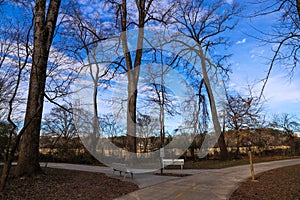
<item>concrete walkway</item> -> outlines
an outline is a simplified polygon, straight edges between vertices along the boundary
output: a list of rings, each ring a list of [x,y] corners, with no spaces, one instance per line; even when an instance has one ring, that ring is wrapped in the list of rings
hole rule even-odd
[[[141,200],[155,199],[172,200],[176,199],[193,200],[217,200],[228,199],[234,190],[243,182],[250,177],[250,172],[249,165],[244,165],[246,166],[241,166],[222,169],[214,170],[206,170],[194,175],[178,179],[173,180],[152,186],[136,191],[120,198],[117,200]],[[255,174],[262,172],[272,169],[290,165],[300,164],[300,159],[295,159],[293,160],[287,160],[264,163],[254,164]]]
[[[176,199],[201,200],[201,199],[210,200],[228,199],[232,193],[240,184],[250,177],[250,170],[249,165],[245,165],[230,168],[211,170],[183,170],[183,174],[192,174],[192,176],[188,176],[181,178],[176,177],[160,176],[155,175],[153,173],[144,173],[134,174],[134,179],[132,180],[128,178],[125,180],[132,181],[138,185],[140,189],[125,196],[118,198],[118,200],[133,200],[172,199],[172,200]],[[111,168],[105,167],[56,163],[49,163],[47,167],[70,169],[75,170],[106,173],[109,176],[119,178],[119,176],[113,174]],[[254,164],[255,175],[256,174],[272,169],[290,165],[300,164],[300,159],[294,159],[290,160],[286,160]],[[169,170],[175,173],[181,173],[180,170]]]
[[[84,165],[78,164],[56,163],[48,163],[48,167],[53,168],[65,169],[83,171],[94,172],[105,173],[107,176],[115,178],[120,178],[118,179],[123,180],[123,176],[119,176],[119,173],[117,173],[113,174],[113,170],[109,167],[102,166],[98,166]],[[175,179],[177,179],[180,177],[168,176],[158,176],[153,174],[156,172],[150,172],[146,173],[135,173],[134,176],[133,181],[128,175],[125,180],[128,181],[133,182],[138,185],[140,189],[158,184]],[[184,170],[183,169],[184,173],[194,174],[200,171],[198,170]],[[181,173],[180,170],[172,170],[172,172],[179,173]],[[44,165],[45,167],[45,163],[41,163],[42,168]],[[167,170],[164,171],[167,172]]]

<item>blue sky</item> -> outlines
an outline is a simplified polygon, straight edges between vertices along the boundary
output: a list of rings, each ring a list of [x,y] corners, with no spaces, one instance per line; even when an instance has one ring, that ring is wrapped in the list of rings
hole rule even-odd
[[[245,93],[248,84],[253,85],[254,83],[254,91],[256,91],[258,96],[261,86],[261,80],[266,76],[266,72],[269,66],[266,59],[264,57],[272,57],[271,46],[269,45],[262,45],[261,42],[250,36],[255,36],[259,33],[250,26],[253,26],[264,31],[270,31],[272,26],[276,21],[277,14],[272,15],[264,16],[250,19],[245,17],[240,17],[239,22],[236,28],[227,34],[233,43],[233,45],[228,50],[228,52],[234,54],[230,59],[232,73],[230,75],[230,83],[229,87],[242,93]],[[287,76],[287,71],[283,70],[283,66],[276,66],[272,72],[266,88],[264,95],[266,99],[265,107],[268,114],[277,113],[287,113],[294,114],[299,116],[300,110],[300,73],[297,69],[291,80]],[[244,9],[244,14],[250,13],[252,11],[257,9],[255,5],[249,6],[249,5]],[[227,0],[228,4],[234,2],[234,0]],[[10,13],[11,17],[16,16],[16,13]]]
[[[230,77],[230,89],[234,89],[244,94],[249,84],[254,86],[253,92],[258,95],[262,86],[261,80],[266,76],[269,65],[267,58],[271,58],[273,54],[271,50],[273,46],[264,44],[260,41],[251,36],[265,37],[252,27],[254,27],[262,31],[268,32],[272,31],[272,26],[277,22],[278,13],[270,15],[258,17],[249,19],[250,18],[241,17],[237,26],[234,30],[230,32],[230,38],[234,45],[228,50],[234,55],[230,58],[232,73]],[[284,69],[284,66],[275,65],[265,89],[264,96],[266,101],[264,105],[266,112],[270,115],[277,113],[288,113],[294,115],[300,116],[300,71],[296,69],[293,77],[288,76],[288,71]],[[259,8],[254,6],[252,7],[247,7],[244,13],[248,13]]]

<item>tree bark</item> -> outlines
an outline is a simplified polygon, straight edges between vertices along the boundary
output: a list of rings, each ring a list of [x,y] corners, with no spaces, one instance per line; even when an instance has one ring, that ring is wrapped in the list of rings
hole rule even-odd
[[[30,75],[29,88],[25,120],[24,124],[29,124],[22,137],[21,142],[19,156],[16,173],[17,176],[31,176],[40,173],[41,169],[39,163],[39,143],[41,122],[43,110],[44,97],[44,93],[46,80],[47,64],[51,45],[57,20],[61,0],[51,0],[47,12],[46,11],[46,0],[36,0],[35,10],[34,39],[32,66]]]
[[[204,82],[206,87],[210,103],[212,118],[213,123],[216,134],[219,135],[218,143],[220,148],[220,160],[227,160],[228,158],[228,151],[226,146],[224,134],[221,130],[220,121],[219,123],[215,99],[213,93],[208,75],[207,70],[207,68],[206,59],[202,49],[201,50],[201,46],[199,50],[200,51],[200,55],[199,55],[201,59],[202,70]]]
[[[239,133],[237,130],[235,134],[236,134],[237,143],[236,141],[236,149],[237,147],[235,154],[235,158],[238,158],[239,154],[240,140]]]
[[[99,129],[98,108],[98,103],[97,99],[98,95],[98,85],[100,69],[98,64],[96,64],[95,69],[95,71],[92,70],[94,70],[93,66],[90,66],[90,74],[92,78],[93,82],[93,132],[91,136],[90,148],[92,153],[92,155],[96,155],[96,148],[98,140]],[[94,62],[97,63],[94,55],[92,55],[93,59]],[[90,59],[88,57],[89,63],[93,63]],[[87,51],[88,53],[88,50]]]
[[[136,143],[136,115],[137,93],[138,80],[139,78],[141,61],[143,52],[144,28],[147,10],[146,9],[145,0],[136,1],[136,5],[139,13],[138,31],[137,46],[135,53],[135,58],[133,62],[128,46],[127,32],[127,6],[126,8],[127,0],[122,0],[121,11],[121,22],[122,32],[121,36],[122,46],[126,63],[128,79],[128,83],[127,90],[128,88],[127,111],[127,150],[131,152],[137,152]],[[149,3],[148,9],[150,5]]]
[[[11,166],[12,165],[8,162],[4,162],[2,175],[0,181],[0,191],[3,191],[5,188],[7,182],[7,178],[8,179]]]
[[[299,19],[300,21],[300,0],[296,0],[297,10]]]
[[[138,151],[137,150],[136,143],[137,145],[136,136],[136,114],[137,94],[137,79],[136,81],[134,77],[133,79],[133,73],[132,75],[129,71],[128,76],[128,96],[127,107],[128,105],[127,112],[127,149],[129,152],[133,152],[135,153]]]

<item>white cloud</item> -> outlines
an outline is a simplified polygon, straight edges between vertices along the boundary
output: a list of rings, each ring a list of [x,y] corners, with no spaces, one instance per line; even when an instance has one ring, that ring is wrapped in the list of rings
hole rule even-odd
[[[242,44],[246,43],[246,38],[243,38],[243,39],[236,42],[236,44]]]
[[[260,58],[264,57],[265,53],[266,53],[265,49],[257,48],[256,48],[250,51],[250,58],[253,59],[258,59],[261,63],[262,59]]]
[[[226,3],[231,4],[233,3],[233,0],[225,0]]]
[[[277,74],[271,77],[270,77],[267,83],[264,93],[264,97],[266,100],[264,107],[268,114],[277,113],[288,113],[292,114],[299,115],[300,111],[300,74],[295,75],[291,81],[286,76],[286,74]],[[248,92],[247,85],[247,81],[249,85],[249,76],[251,76],[250,80],[250,86],[255,85],[252,89],[253,94],[257,96],[260,94],[262,86],[262,82],[258,83],[259,79],[258,77],[254,77],[250,74],[246,75],[244,74],[240,74],[232,77],[232,79],[229,86],[230,90],[236,91],[242,94],[246,95]],[[256,74],[262,74],[257,71]]]
[[[300,95],[300,77],[296,77],[290,81],[285,75],[279,74],[269,78],[269,79],[264,92],[264,96],[266,100],[265,108],[269,114],[276,113],[288,113],[292,114],[299,115],[300,109],[300,101],[299,103]],[[262,85],[263,84],[259,84],[254,88],[255,90],[257,96],[260,92]]]
[[[290,103],[294,103],[298,102],[298,99],[300,99],[300,80],[296,79],[289,81],[286,77],[281,75],[276,75],[278,76],[271,77],[268,82],[266,88],[265,92],[265,96],[271,101],[275,103],[285,103],[283,102]]]

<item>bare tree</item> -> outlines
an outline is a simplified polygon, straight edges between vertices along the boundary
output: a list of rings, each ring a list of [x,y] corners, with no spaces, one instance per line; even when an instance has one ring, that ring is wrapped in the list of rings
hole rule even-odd
[[[137,111],[136,113],[137,97],[137,87],[139,78],[140,68],[142,61],[142,57],[144,38],[144,31],[143,29],[145,26],[147,14],[152,3],[152,0],[148,1],[144,0],[140,0],[136,1],[136,5],[135,5],[138,10],[138,25],[137,25],[139,29],[137,45],[137,49],[135,53],[135,58],[133,62],[131,55],[132,54],[129,50],[128,45],[128,40],[126,31],[128,30],[128,19],[127,12],[128,14],[127,4],[127,0],[122,0],[122,3],[119,5],[120,7],[121,28],[122,32],[121,38],[123,51],[126,62],[127,71],[128,79],[128,88],[127,121],[127,132],[128,142],[127,146],[128,150],[132,152],[136,152],[136,117]]]
[[[158,124],[158,120],[155,118],[151,117],[148,115],[139,114],[138,117],[137,121],[139,137],[139,143],[141,144],[141,148],[140,150],[145,153],[152,150],[152,143],[150,143],[151,141],[151,137],[155,137]]]
[[[197,91],[196,94],[196,101],[191,100],[193,99],[189,99],[184,103],[186,104],[184,109],[192,110],[192,112],[185,121],[185,123],[188,127],[192,127],[193,129],[194,140],[189,148],[191,152],[191,157],[196,160],[198,158],[195,154],[195,149],[201,147],[202,142],[204,137],[208,130],[209,116],[207,98],[205,94],[205,90],[204,79],[198,80],[200,79],[196,79],[192,81],[192,83],[193,88]]]
[[[259,5],[261,9],[256,10],[251,17],[258,17],[268,15],[276,16],[277,18],[276,22],[272,26],[272,31],[265,31],[254,28],[264,36],[260,37],[254,36],[256,38],[260,41],[266,44],[271,44],[273,53],[269,60],[269,67],[266,76],[263,80],[263,84],[262,89],[260,95],[260,99],[262,96],[268,80],[274,67],[278,64],[280,66],[284,67],[288,70],[288,74],[292,77],[294,73],[296,68],[299,67],[300,39],[300,0],[277,0],[270,2],[271,1],[259,0],[252,3],[256,5]]]
[[[82,67],[83,70],[87,70],[92,80],[93,84],[93,129],[90,147],[91,153],[95,155],[97,138],[99,134],[98,103],[98,92],[101,78],[102,78],[108,73],[108,69],[104,70],[101,68],[99,60],[97,60],[97,49],[95,45],[94,46],[95,41],[99,41],[100,37],[100,31],[101,27],[93,26],[98,23],[99,19],[95,18],[94,23],[86,19],[84,22],[83,15],[78,12],[74,6],[74,18],[69,22],[73,23],[75,22],[77,33],[75,36],[79,42],[79,47],[84,49],[84,53],[87,57],[87,64]]]
[[[59,0],[51,0],[48,7],[46,7],[46,0],[36,0],[35,4],[34,27],[34,34],[33,53],[28,96],[25,120],[24,124],[28,124],[28,126],[25,130],[21,142],[18,163],[16,173],[18,176],[27,175],[33,175],[39,173],[41,170],[39,163],[39,142],[41,122],[43,109],[46,78],[47,66],[50,49],[52,43],[61,1]]]
[[[212,88],[209,73],[214,73],[211,71],[216,71],[220,70],[226,73],[226,68],[222,65],[222,61],[228,57],[228,55],[218,56],[216,55],[212,56],[213,51],[216,46],[224,45],[228,45],[228,41],[222,34],[227,31],[232,30],[235,26],[236,22],[231,19],[241,11],[236,3],[229,5],[223,1],[208,1],[202,0],[200,1],[178,1],[177,6],[177,10],[173,17],[178,31],[195,41],[198,46],[194,47],[189,46],[189,48],[196,52],[201,60],[201,71],[195,72],[198,74],[202,74],[204,82],[210,103],[210,107],[212,118],[216,133],[220,134],[219,141],[218,141],[221,151],[221,159],[223,160],[227,159],[228,155],[227,149],[225,143],[224,136],[221,130],[220,121],[219,123],[215,97]],[[211,59],[208,57],[211,52]]]
[[[180,114],[178,110],[179,105],[176,105],[176,99],[172,96],[172,92],[168,86],[166,82],[165,77],[173,68],[169,64],[171,63],[165,63],[163,57],[166,57],[162,51],[161,53],[159,49],[157,52],[161,64],[156,67],[149,67],[145,66],[145,72],[142,82],[147,87],[142,88],[141,91],[146,97],[145,97],[144,101],[147,102],[144,106],[148,108],[154,106],[151,114],[150,109],[147,109],[149,114],[153,116],[159,112],[158,116],[160,132],[161,148],[165,145],[165,129],[166,121],[168,117],[173,117]],[[142,109],[139,109],[140,113]]]
[[[79,145],[77,140],[74,139],[78,138],[77,129],[76,129],[73,116],[72,107],[65,105],[64,104],[64,108],[58,107],[53,108],[49,114],[45,117],[42,128],[43,135],[51,138],[52,142],[50,146],[50,154],[55,147],[56,149],[60,160],[66,160],[70,159],[69,155],[71,154],[70,150],[76,149]]]
[[[236,151],[235,156],[238,156],[239,152],[240,145],[242,138],[242,131],[253,129],[259,127],[259,125],[262,121],[263,116],[262,115],[263,107],[261,103],[259,98],[254,96],[250,93],[250,94],[246,96],[242,96],[239,94],[233,94],[231,95],[227,94],[226,115],[226,124],[228,129],[232,130],[236,138]]]
[[[127,134],[128,142],[127,147],[128,151],[132,152],[136,152],[136,133],[137,107],[136,109],[137,101],[137,97],[138,93],[137,88],[139,80],[140,71],[140,67],[142,63],[143,52],[144,42],[144,29],[148,23],[155,21],[161,23],[166,15],[165,13],[168,12],[168,8],[162,11],[159,7],[159,3],[153,0],[140,0],[129,2],[127,0],[117,1],[108,0],[116,8],[117,18],[116,16],[117,25],[122,32],[120,36],[121,43],[124,57],[124,66],[127,73],[128,84],[127,87]],[[136,49],[134,52],[130,52],[129,47],[129,39],[126,31],[130,30],[133,27],[139,28],[137,37],[136,42]]]
[[[288,138],[288,142],[292,149],[291,148],[293,154],[295,154],[296,147],[295,138],[297,138],[298,137],[294,135],[298,132],[300,132],[300,124],[299,120],[296,116],[288,114],[289,113],[284,113],[280,114],[275,114],[273,117],[273,118],[270,123],[270,126],[283,132],[284,135]]]
[[[282,130],[285,135],[292,137],[295,133],[295,132],[299,131],[299,129],[300,125],[299,120],[296,116],[288,114],[289,113],[283,113],[281,114],[277,114],[273,115],[273,118],[270,123],[270,126],[278,129]]]
[[[13,86],[10,95],[7,95],[7,113],[6,115],[9,122],[14,128],[13,132],[18,132],[15,141],[9,140],[7,147],[6,161],[1,180],[1,188],[4,188],[7,176],[8,176],[12,159],[19,145],[20,140],[24,133],[31,123],[32,121],[36,120],[37,115],[33,115],[32,118],[27,118],[26,123],[20,124],[20,116],[17,112],[23,115],[23,106],[26,99],[24,96],[28,94],[23,92],[28,90],[28,74],[32,60],[34,60],[36,69],[31,71],[33,75],[39,70],[46,73],[50,80],[47,84],[44,84],[45,91],[39,94],[45,95],[48,100],[55,103],[54,99],[65,96],[66,92],[69,88],[70,79],[65,77],[72,77],[71,73],[66,75],[66,69],[62,70],[61,60],[66,60],[64,56],[59,53],[57,49],[50,49],[50,46],[46,47],[48,52],[47,56],[51,53],[50,60],[44,69],[40,68],[41,63],[38,55],[33,59],[32,53],[35,52],[41,56],[43,49],[40,49],[33,44],[34,38],[32,34],[34,17],[33,16],[33,4],[28,4],[28,2],[18,1],[13,1],[10,3],[17,3],[21,6],[23,6],[22,15],[26,17],[22,20],[22,24],[18,23],[18,18],[10,18],[2,24],[9,28],[4,32],[1,31],[1,37],[9,34],[8,40],[1,40],[6,48],[8,43],[10,44],[11,50],[1,55],[5,55],[10,54],[6,62],[10,64],[5,66],[1,72],[5,72],[6,76],[10,78],[5,81],[6,86],[10,85]],[[55,12],[49,12],[48,14],[47,25],[43,25],[44,18],[36,17],[36,26],[40,25],[45,27],[39,29],[48,34],[42,35],[44,42],[39,44],[43,47],[53,39],[48,40],[47,35],[54,35],[54,29],[49,22],[54,18]],[[43,85],[37,84],[37,78],[41,78],[40,76],[31,79],[35,79],[35,84],[31,84],[32,88],[37,88]],[[39,135],[34,140],[34,144],[38,146]],[[54,8],[53,3],[48,6]],[[21,130],[17,131],[17,127],[21,127]],[[29,151],[33,153],[28,144]],[[38,159],[38,147],[36,153]],[[43,4],[43,0],[38,2]],[[27,134],[31,135],[30,130]],[[49,32],[53,29],[53,33]],[[20,107],[20,111],[18,110],[18,106]],[[68,65],[65,66],[70,66],[70,61]],[[42,21],[38,21],[39,18]],[[30,105],[34,107],[36,105]],[[19,119],[13,119],[18,117]],[[34,128],[39,128],[38,126]]]
[[[101,116],[99,121],[101,129],[104,134],[107,134],[107,137],[110,138],[111,142],[114,143],[114,138],[115,138],[122,135],[124,130],[120,127],[116,121],[115,116],[112,114],[108,114]],[[125,147],[125,144],[124,145]]]
[[[1,51],[0,74],[0,79],[2,83],[1,94],[5,98],[1,98],[1,110],[3,110],[3,116],[5,116],[6,120],[9,125],[10,129],[7,129],[7,142],[5,146],[4,163],[0,183],[0,190],[2,191],[5,187],[10,171],[12,162],[18,147],[22,135],[28,124],[24,124],[22,128],[18,131],[18,118],[21,114],[18,107],[23,102],[21,89],[26,90],[22,84],[23,81],[26,81],[26,68],[28,64],[31,53],[30,44],[30,34],[32,27],[31,23],[25,25],[11,22],[8,18],[5,23],[3,23],[4,32],[1,32]],[[23,30],[27,28],[27,32]]]

